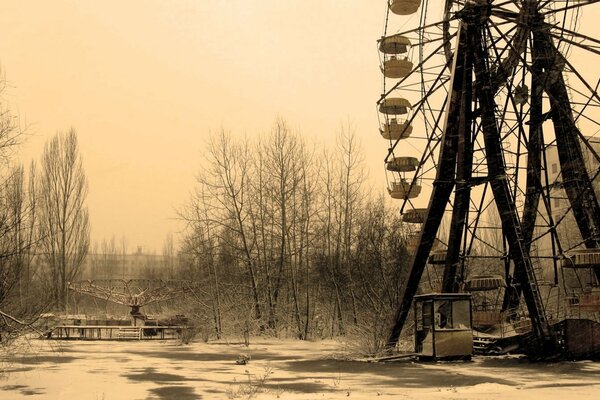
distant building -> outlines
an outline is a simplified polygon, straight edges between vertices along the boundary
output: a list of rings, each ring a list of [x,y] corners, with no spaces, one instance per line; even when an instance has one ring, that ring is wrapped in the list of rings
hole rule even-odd
[[[550,199],[551,215],[555,224],[560,220],[556,230],[563,252],[576,247],[581,247],[582,238],[573,214],[569,209],[570,203],[562,184],[563,179],[561,173],[557,147],[549,146],[546,152],[546,156],[548,180],[547,184],[550,191]],[[600,166],[590,149],[582,143],[582,148],[587,171],[591,179]],[[553,255],[551,236],[548,234],[535,242],[533,249],[543,256]],[[546,206],[540,200],[539,209],[540,215],[537,221],[537,231],[534,237],[539,235],[548,230]],[[555,278],[554,264],[550,258],[540,262],[543,266],[543,281],[553,282]],[[587,138],[594,152],[600,153],[600,138]],[[600,200],[600,177],[592,181],[596,195]],[[590,281],[579,275],[577,285],[584,285]],[[557,254],[559,249],[554,249]]]
[[[89,253],[81,270],[80,279],[132,279],[139,278],[162,279],[171,279],[177,277],[179,264],[177,256],[172,256],[152,254],[143,252],[139,246],[137,252],[130,254],[111,253],[113,254]]]
[[[557,148],[556,146],[550,146],[546,153],[546,157],[548,168],[548,178],[551,189],[550,193],[551,199],[552,216],[556,220],[562,217],[570,205],[569,201],[562,185],[562,179]],[[566,248],[577,245],[582,239],[578,229],[572,212],[569,211],[564,220],[558,227],[558,234],[562,244]],[[591,179],[600,166],[590,149],[582,144],[582,148],[588,174]],[[588,138],[588,141],[595,152],[600,153],[600,138]],[[596,195],[600,200],[600,179],[595,179],[592,183]],[[543,203],[539,205],[543,208]]]

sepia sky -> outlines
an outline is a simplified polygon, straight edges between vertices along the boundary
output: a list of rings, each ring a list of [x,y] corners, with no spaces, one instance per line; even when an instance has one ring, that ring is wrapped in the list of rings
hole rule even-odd
[[[383,191],[383,160],[386,144],[378,138],[375,102],[381,89],[376,42],[382,31],[385,5],[369,0],[330,1],[302,0],[176,0],[51,0],[4,0],[0,17],[0,64],[10,86],[3,96],[28,126],[28,140],[19,153],[24,162],[40,156],[45,140],[59,130],[77,129],[89,183],[88,203],[91,215],[93,241],[114,235],[127,237],[130,249],[140,245],[160,253],[166,233],[179,231],[175,210],[186,200],[200,166],[201,150],[209,132],[222,128],[249,137],[270,129],[276,116],[282,116],[306,137],[328,145],[342,122],[350,119],[367,150],[367,164]]]
[[[376,42],[384,30],[385,1],[368,0],[327,1],[305,0],[5,0],[0,13],[0,63],[9,85],[3,96],[27,126],[28,139],[18,155],[23,162],[39,158],[47,137],[74,126],[78,133],[90,188],[88,199],[92,225],[92,241],[125,236],[131,250],[140,245],[147,250],[160,252],[166,233],[181,230],[175,210],[185,202],[194,184],[194,174],[200,169],[201,152],[209,132],[223,128],[239,135],[254,136],[269,130],[276,116],[281,116],[306,137],[324,145],[331,144],[342,122],[351,121],[365,149],[366,165],[376,192],[385,190],[383,162],[387,146],[378,134],[376,104],[382,86]],[[593,25],[600,17],[600,6],[589,6],[580,22],[585,34],[595,35]],[[395,30],[417,27],[418,15],[407,17],[393,16]],[[594,71],[595,65],[584,66]]]

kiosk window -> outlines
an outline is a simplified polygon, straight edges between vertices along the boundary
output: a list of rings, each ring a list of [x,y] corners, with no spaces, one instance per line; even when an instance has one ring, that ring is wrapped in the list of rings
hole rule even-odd
[[[459,301],[441,300],[434,303],[436,304],[435,319],[436,329],[442,330],[447,329],[470,329],[470,319],[469,302],[461,300]]]
[[[453,325],[455,329],[470,329],[470,318],[469,301],[465,300],[458,301],[454,301],[452,304]]]
[[[423,328],[427,329],[431,329],[432,323],[432,305],[431,301],[427,301],[422,304],[422,324]]]
[[[441,329],[452,329],[452,313],[451,302],[447,300],[441,300],[436,303],[436,311],[435,316],[436,328]]]

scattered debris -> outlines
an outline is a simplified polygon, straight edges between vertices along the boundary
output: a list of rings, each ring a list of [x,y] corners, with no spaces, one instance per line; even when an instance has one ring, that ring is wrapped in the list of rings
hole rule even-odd
[[[237,359],[235,363],[237,364],[235,365],[245,365],[249,362],[251,358],[249,355],[245,354],[240,354]]]

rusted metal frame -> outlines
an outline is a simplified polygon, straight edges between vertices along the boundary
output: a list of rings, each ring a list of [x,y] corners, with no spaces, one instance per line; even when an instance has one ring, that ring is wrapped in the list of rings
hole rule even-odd
[[[491,35],[490,36],[490,46],[488,47],[492,48],[497,49],[497,44],[502,40],[508,41],[509,40],[508,35],[509,35],[514,31],[516,31],[519,26],[515,24],[515,25],[505,32],[504,36],[499,36],[495,38]],[[506,48],[505,46],[499,54],[496,50],[498,60],[501,60],[502,58],[505,54],[504,54],[509,48],[507,45]],[[497,26],[502,25],[502,23],[500,24],[494,24]]]
[[[562,59],[569,68],[578,78],[590,92],[590,101],[592,97],[600,102],[600,97],[597,91],[598,87],[600,84],[600,79],[596,85],[596,89],[593,89],[591,86],[565,57],[562,57]],[[586,146],[594,156],[596,160],[600,162],[600,157],[595,150],[587,141],[587,140],[579,130],[578,131],[579,135],[586,145]],[[581,110],[578,115],[578,119],[582,114],[583,110]],[[594,121],[595,124],[598,125],[598,121]],[[573,122],[577,122],[576,118]]]
[[[542,129],[543,121],[543,83],[539,80],[542,70],[542,66],[539,59],[532,56],[532,86],[530,99],[529,118],[529,136],[526,143],[527,149],[527,169],[525,197],[522,219],[523,235],[524,245],[527,253],[529,253],[536,220],[538,212],[539,201],[542,189],[541,178],[541,162],[543,131]],[[534,42],[531,46],[536,46]]]
[[[551,242],[553,258],[554,282],[557,285],[559,280],[558,275],[558,262],[556,254],[562,254],[562,247],[556,228],[556,226],[552,212],[551,197],[551,189],[550,185],[546,184],[545,188],[542,189],[547,192],[542,197],[548,218],[548,223],[551,236]],[[543,159],[544,182],[549,183],[548,167],[543,134],[541,137],[543,152],[542,151]]]
[[[581,1],[577,1],[576,4],[569,5],[558,9],[555,9],[551,10],[541,13],[544,16],[549,14],[561,12],[570,10],[571,9],[582,7],[593,4],[599,2],[600,2],[600,0],[590,0],[585,2]],[[544,7],[554,0],[548,0],[542,5],[538,8],[540,9]]]
[[[479,204],[478,208],[476,204],[474,204],[476,212],[476,216],[473,222],[473,227],[467,226],[467,227],[471,232],[471,237],[468,246],[465,246],[466,252],[465,250],[466,255],[470,255],[471,253],[474,242],[477,237],[477,230],[479,226],[479,222],[482,214],[484,212],[484,204],[489,184],[487,181],[484,185],[484,187]],[[490,205],[488,204],[485,208],[486,208]]]
[[[452,62],[452,51],[449,39],[450,31],[450,22],[454,20],[458,19],[457,15],[451,16],[451,10],[453,5],[457,5],[465,7],[466,2],[460,2],[453,0],[446,0],[444,8],[444,20],[440,22],[442,25],[442,34],[445,39],[444,53],[445,55],[447,64],[450,65]],[[509,4],[513,2],[512,0],[508,0],[501,3],[497,4],[493,6],[492,10],[497,7],[499,8],[504,5]],[[505,21],[499,25],[513,22],[511,21]]]
[[[563,27],[557,28],[553,25],[549,24],[548,25],[551,29],[553,28],[559,29],[563,32],[566,33],[571,36],[580,38],[581,39],[592,42],[599,46],[600,46],[600,40],[580,33]],[[552,32],[552,29],[549,33],[554,36],[556,34]]]
[[[561,70],[555,80],[547,82],[545,89],[549,96],[551,111],[551,117],[554,125],[557,147],[563,180],[563,186],[572,207],[572,211],[587,248],[600,248],[600,205],[596,196],[586,168],[582,150],[579,142],[581,134],[575,123],[562,71]],[[542,56],[546,55],[546,73],[549,74],[557,58],[565,59],[558,52],[547,32],[540,30],[534,32],[534,40],[539,40]],[[595,267],[594,272],[600,282],[600,267]]]
[[[499,213],[503,229],[509,248],[509,255],[513,261],[522,286],[525,299],[535,335],[539,342],[543,353],[551,353],[555,352],[556,341],[552,329],[547,320],[530,257],[524,250],[520,222],[514,201],[507,183],[501,145],[499,140],[500,136],[494,113],[495,106],[492,79],[491,75],[486,65],[486,57],[485,50],[482,45],[483,33],[478,31],[478,37],[474,40],[477,44],[474,49],[474,58],[477,94],[480,104],[489,174],[491,187]]]
[[[527,148],[528,144],[527,138],[525,136],[523,126],[523,106],[520,107],[520,111],[518,111],[516,102],[509,87],[514,87],[514,82],[517,71],[515,66],[509,82],[506,89],[506,98],[502,113],[500,120],[504,123],[505,126],[510,127],[506,122],[509,108],[509,102],[514,112],[516,125],[509,129],[505,135],[501,137],[501,143],[509,137],[515,134],[514,131],[518,129],[517,144],[517,150],[513,153],[505,149],[503,153],[508,153],[513,154],[516,158],[515,172],[513,192],[513,197],[516,198],[519,189],[518,182],[518,174],[520,163],[520,159],[519,155],[522,142]],[[500,59],[501,55],[495,45],[495,43],[492,43],[492,48],[497,59]],[[492,33],[488,27],[486,31],[489,36],[492,37]],[[503,38],[508,42],[509,38],[505,37]],[[524,46],[526,51],[527,44],[526,41]],[[523,69],[523,76],[525,72],[525,69]]]
[[[572,205],[570,203],[569,206],[557,220],[556,219],[555,226],[556,226],[560,225],[565,218],[572,209]],[[561,251],[561,255],[563,253],[567,253],[572,250],[577,248],[580,246],[585,244],[585,240],[582,240],[582,241],[568,248],[563,251]],[[600,176],[600,167],[589,180],[593,181],[599,176]],[[546,235],[546,233],[540,235],[533,239],[533,241],[535,241]],[[569,199],[565,197],[561,199]],[[584,193],[580,193],[580,197],[582,194]]]
[[[515,114],[517,125],[508,131],[506,135],[501,138],[501,142],[511,135],[515,129],[518,129],[518,146],[515,154],[516,158],[515,175],[512,180],[513,182],[513,199],[517,199],[517,195],[526,194],[519,191],[518,176],[520,157],[519,159],[521,141],[525,147],[529,148],[529,141],[525,135],[523,127],[524,123],[523,112],[523,105],[520,106],[520,113],[517,109],[516,103],[509,88],[507,87],[506,99],[501,120],[505,121],[509,103],[511,104]],[[518,306],[521,292],[518,285],[517,290],[513,291],[506,290],[504,294],[503,307],[503,311],[509,308],[513,308]],[[503,257],[506,281],[511,283],[512,279],[510,275],[511,265],[509,257]],[[509,38],[495,26],[496,30],[500,33],[499,37],[504,39],[508,44],[507,48],[512,48]],[[516,70],[517,64],[514,65],[509,85],[514,87],[514,79],[516,75]],[[503,246],[504,250],[503,254],[508,254],[508,245],[505,234],[503,237]],[[527,45],[527,40],[523,39],[523,50],[526,51]],[[487,30],[488,36],[493,37],[492,33],[488,25]],[[493,46],[497,58],[500,56],[495,46]],[[523,78],[527,70],[523,67]],[[529,246],[527,246],[526,253],[529,254]],[[518,58],[522,59],[520,54]],[[528,115],[529,109],[525,115]]]
[[[415,28],[405,31],[393,34],[394,35],[386,36],[386,38],[390,38],[399,36],[403,36],[414,32],[420,29],[425,29],[435,27],[441,25],[442,25],[448,20],[442,20],[427,25],[420,28]],[[454,20],[456,18],[452,17],[454,18],[450,18],[450,20]]]
[[[550,33],[551,36],[561,41],[577,47],[595,54],[600,56],[600,49],[587,45],[585,45],[579,42],[575,41],[572,40],[559,35],[558,34]]]
[[[556,53],[556,56],[560,58],[576,75],[585,86],[590,90],[591,96],[596,98],[600,101],[600,96],[598,96],[597,91],[593,89],[569,62],[568,60],[560,55],[560,53]],[[576,130],[580,138],[596,159],[596,160],[600,162],[600,157],[593,147],[589,144],[587,140],[579,130]],[[549,145],[555,144],[556,140],[555,138]],[[502,34],[496,27],[494,27],[498,32]],[[532,68],[528,67],[530,73]],[[521,56],[521,61],[525,62],[522,58]],[[594,121],[596,124],[600,125],[600,124]],[[578,117],[583,115],[579,114]],[[600,86],[600,81],[598,83]],[[547,27],[550,25],[546,25]]]
[[[457,128],[457,148],[456,181],[453,210],[443,277],[442,292],[447,293],[457,293],[461,287],[458,274],[461,251],[463,236],[466,231],[465,227],[470,204],[470,195],[471,191],[470,180],[472,173],[473,157],[472,134],[473,121],[472,104],[472,79],[473,69],[472,52],[466,51],[462,58],[463,64],[460,72],[462,73],[461,79],[462,83],[460,105],[458,112]],[[467,48],[472,47],[473,28],[467,24],[465,31],[465,38],[460,39],[467,41],[463,44]]]
[[[538,212],[539,201],[542,189],[541,180],[541,165],[542,143],[543,133],[542,128],[543,122],[543,82],[539,79],[542,76],[543,68],[542,62],[536,49],[539,45],[534,38],[532,45],[531,53],[532,57],[531,76],[532,75],[529,117],[529,138],[527,144],[527,170],[525,196],[523,212],[521,222],[522,228],[524,252],[529,255]],[[514,308],[519,305],[522,288],[521,284],[513,291],[505,291],[505,297],[502,305],[508,309]]]
[[[521,53],[526,45],[530,32],[530,28],[531,20],[535,14],[539,1],[535,0],[525,0],[519,12],[518,18],[512,22],[518,26],[517,30],[510,40],[496,27],[501,24],[492,24],[505,39],[509,47],[509,51],[507,57],[501,61],[495,73],[491,74],[491,79],[492,91],[494,95],[513,73],[514,68],[518,65]]]
[[[441,141],[442,145],[440,150],[437,174],[430,199],[428,209],[422,229],[417,250],[413,257],[408,278],[405,284],[402,299],[396,311],[393,324],[388,338],[386,347],[393,348],[397,342],[411,307],[412,301],[417,292],[422,275],[426,266],[429,254],[433,245],[448,202],[454,186],[457,151],[457,121],[461,105],[462,91],[463,86],[462,81],[463,75],[461,70],[464,63],[466,36],[466,30],[462,30],[462,22],[458,35],[459,39],[455,53],[452,77],[451,90],[447,104],[447,111],[444,132]]]
[[[546,82],[548,78],[544,76],[544,83],[545,89],[551,103],[556,105],[555,112],[551,113],[554,119],[564,115],[571,116],[566,118],[567,122],[573,127],[576,134],[584,143],[596,158],[599,159],[597,154],[590,144],[575,125],[570,106],[570,104],[564,107],[564,99],[569,104],[568,95],[562,74],[560,74],[558,80],[562,81],[562,85],[555,82],[551,85]],[[589,247],[590,237],[589,225],[585,217],[585,212],[580,205],[580,200],[590,197],[590,190],[580,190],[577,186],[571,191],[572,197],[568,196],[570,200],[570,207],[568,211],[572,209],[587,248]],[[553,52],[546,56],[551,60],[547,62],[546,69],[552,69],[556,60],[559,59],[573,69],[571,64],[558,52],[552,42],[551,37],[547,36],[545,38],[549,47]],[[571,140],[567,145],[562,147],[564,152],[568,154],[572,150],[582,153],[577,140]],[[579,169],[583,168],[584,172],[577,175],[591,182],[585,168],[581,154],[580,160],[574,163],[570,163],[570,166],[577,165]],[[563,127],[559,122],[558,126],[555,122],[555,132]],[[556,221],[556,226],[564,219],[566,212],[560,219]],[[554,87],[556,91],[547,90],[550,85]],[[600,219],[599,214],[592,211],[591,213]],[[571,181],[572,186],[576,185],[579,181]],[[584,83],[586,81],[578,75],[578,76]],[[558,139],[555,139],[558,148]],[[547,24],[544,29],[549,29]],[[535,30],[540,34],[540,29]],[[599,96],[595,92],[593,95]],[[563,168],[561,160],[561,169]],[[547,47],[544,51],[548,51]],[[598,271],[596,275],[598,278]]]
[[[584,50],[599,54],[600,50],[600,40],[591,37],[568,29],[563,26],[559,26],[546,23],[547,28],[554,29],[561,31],[560,34],[552,32],[552,29],[549,33],[551,36],[561,41],[580,48]],[[565,37],[564,33],[574,37],[577,37],[585,41],[590,41],[594,43],[594,45],[589,45]],[[501,15],[497,15],[498,17],[503,19],[507,22],[509,21],[513,22],[517,24],[523,24],[516,20],[516,19]]]
[[[472,201],[470,194],[469,195],[467,209],[465,215],[464,231],[462,237],[462,253],[460,254],[460,258],[457,269],[455,273],[455,281],[462,285],[465,280],[466,268],[466,257],[465,257],[468,253],[466,252],[467,246],[470,236],[469,224],[470,210],[470,204]],[[472,186],[472,182],[469,182],[469,191]],[[460,291],[460,284],[457,291]],[[472,169],[470,170],[471,174],[472,174]]]
[[[561,61],[565,63],[569,68],[586,87],[590,92],[590,102],[592,97],[593,98],[600,102],[600,97],[597,92],[597,88],[600,81],[598,83],[596,89],[592,88],[590,84],[589,84],[566,58],[561,55]],[[570,34],[573,35],[578,35],[585,39],[590,40],[594,40],[600,44],[600,41],[594,39],[576,32],[564,29]],[[560,36],[555,34],[550,30],[549,30],[549,34],[553,37],[564,41],[564,38]],[[579,46],[584,50],[593,51],[588,48],[590,47],[583,46]],[[545,27],[549,29],[554,26],[548,24],[544,24]]]

